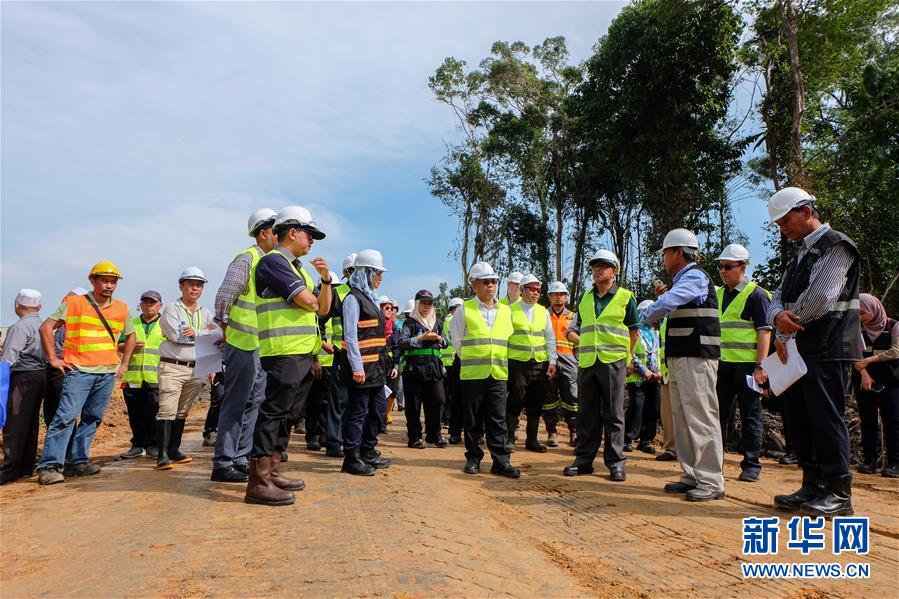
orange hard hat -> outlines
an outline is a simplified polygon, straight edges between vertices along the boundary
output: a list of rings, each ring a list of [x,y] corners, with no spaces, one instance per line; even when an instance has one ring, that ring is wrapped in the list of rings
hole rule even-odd
[[[123,278],[115,264],[110,261],[102,261],[93,266],[89,274],[89,278],[92,278],[96,276],[114,276],[120,279]]]

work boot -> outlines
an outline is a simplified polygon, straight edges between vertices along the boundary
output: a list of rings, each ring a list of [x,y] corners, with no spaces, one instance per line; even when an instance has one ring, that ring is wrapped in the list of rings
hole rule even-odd
[[[340,447],[332,447],[328,446],[330,447],[326,447],[325,455],[328,457],[341,458],[345,457],[343,449]]]
[[[851,501],[851,491],[852,475],[843,475],[827,478],[824,493],[818,495],[815,499],[802,503],[800,508],[802,513],[816,517],[851,516],[854,512]]]
[[[557,429],[555,423],[546,423],[547,439],[547,447],[558,447],[558,436]]]
[[[273,463],[272,456],[264,456],[259,458],[251,458],[249,478],[245,495],[245,502],[249,503],[274,506],[289,505],[294,503],[295,497],[292,492],[282,489],[274,484],[271,479],[271,472]]]
[[[373,476],[375,473],[375,468],[361,460],[359,447],[353,448],[344,448],[344,461],[340,471],[353,475],[362,476]]]
[[[57,465],[53,465],[38,471],[38,481],[40,485],[50,485],[64,482],[65,478],[59,466]]]
[[[72,464],[66,464],[63,473],[65,477],[88,476],[96,474],[100,472],[101,468],[98,464],[83,462],[84,463]]]
[[[157,458],[157,462],[156,469],[163,470],[173,469],[174,465],[168,456],[168,446],[170,441],[172,420],[156,420]]]
[[[817,477],[817,469],[808,467],[803,467],[803,474],[802,485],[800,489],[789,495],[776,495],[774,498],[775,505],[780,508],[790,510],[798,510],[804,503],[809,502],[815,499],[825,492]]]
[[[360,451],[360,459],[366,464],[371,466],[376,469],[382,469],[387,468],[392,464],[390,459],[381,457],[380,453],[376,448],[372,447],[370,448],[362,447]]]
[[[578,439],[577,440],[576,419],[567,419],[566,424],[569,431],[569,443],[571,447],[576,447]]]
[[[857,471],[862,474],[875,474],[877,467],[877,459],[873,460],[867,460],[857,468]]]
[[[543,453],[547,452],[547,447],[538,441],[538,436],[540,421],[539,416],[531,415],[527,415],[526,434],[526,441],[525,446],[527,450],[539,453]]]
[[[217,435],[217,431],[211,431],[207,432],[204,432],[203,437],[203,441],[202,445],[205,447],[214,447],[216,441]]]
[[[794,465],[798,463],[798,459],[796,455],[792,452],[788,452],[783,455],[778,461],[779,464],[784,465]]]
[[[289,478],[280,474],[280,452],[275,451],[272,456],[271,479],[272,483],[282,489],[289,491],[302,491],[305,487],[305,482],[301,479],[297,479]]]
[[[462,440],[461,435],[450,435],[449,440],[449,444],[454,445],[458,445],[462,443]]]
[[[142,456],[144,452],[143,448],[136,446],[132,446],[129,450],[119,456],[119,458],[124,460],[137,458]]]
[[[883,469],[881,473],[882,477],[893,478],[899,478],[899,462],[892,462]]]
[[[192,457],[185,454],[180,451],[180,446],[185,425],[185,419],[176,419],[171,422],[171,435],[168,447],[168,456],[171,461],[176,464],[188,463],[192,461]]]

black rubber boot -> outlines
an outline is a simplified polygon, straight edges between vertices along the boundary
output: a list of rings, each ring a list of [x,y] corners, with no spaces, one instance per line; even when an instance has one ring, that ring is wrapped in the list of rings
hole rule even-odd
[[[534,452],[543,453],[547,452],[547,447],[538,441],[538,436],[540,421],[539,416],[528,414],[527,416],[526,433],[526,441],[525,445],[526,449]]]
[[[180,446],[185,425],[185,419],[176,419],[171,422],[171,436],[168,445],[168,455],[172,462],[176,464],[187,463],[192,461],[192,457],[182,453],[180,450]]]
[[[801,505],[802,513],[817,517],[850,516],[854,513],[851,501],[851,490],[852,476],[851,474],[828,478],[825,484],[825,492],[814,499]]]
[[[375,469],[372,465],[367,464],[360,459],[360,447],[349,449],[344,449],[344,460],[342,466],[341,471],[350,474],[360,476],[373,476],[375,473]]]
[[[805,503],[813,500],[825,492],[817,476],[817,468],[803,467],[803,474],[802,485],[800,489],[789,495],[778,495],[774,497],[774,502],[777,507],[789,510],[798,510]]]
[[[156,420],[157,458],[157,463],[156,468],[160,470],[166,470],[174,468],[174,463],[170,460],[167,452],[170,438],[172,421],[168,420]]]

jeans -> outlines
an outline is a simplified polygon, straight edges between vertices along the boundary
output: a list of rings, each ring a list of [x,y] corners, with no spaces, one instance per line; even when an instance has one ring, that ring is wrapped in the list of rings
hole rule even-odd
[[[36,469],[40,470],[53,466],[61,466],[66,463],[77,464],[87,462],[91,445],[109,402],[116,378],[113,373],[103,374],[92,374],[74,370],[65,375],[59,406],[48,429],[40,461]],[[71,452],[67,460],[66,451],[74,427],[75,429]],[[80,415],[80,421],[76,429],[75,422]]]

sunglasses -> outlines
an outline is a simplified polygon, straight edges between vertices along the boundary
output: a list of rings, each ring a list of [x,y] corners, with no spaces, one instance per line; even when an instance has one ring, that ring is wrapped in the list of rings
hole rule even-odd
[[[735,265],[719,264],[718,267],[719,270],[728,271],[735,268],[739,268],[740,265]]]

